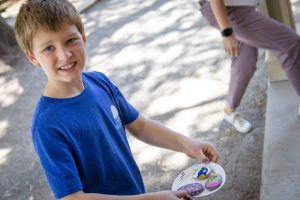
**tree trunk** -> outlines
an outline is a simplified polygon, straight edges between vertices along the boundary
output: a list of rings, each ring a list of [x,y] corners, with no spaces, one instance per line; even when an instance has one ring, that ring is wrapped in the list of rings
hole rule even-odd
[[[15,49],[17,44],[14,34],[13,29],[8,25],[4,19],[0,16],[0,56],[4,54],[7,54],[11,52],[11,50]]]
[[[11,28],[1,16],[0,14],[0,66],[1,68],[1,63],[5,62],[4,63],[14,66],[17,61],[19,60],[21,54],[22,55],[23,55],[18,45],[17,44],[14,34],[13,28]]]

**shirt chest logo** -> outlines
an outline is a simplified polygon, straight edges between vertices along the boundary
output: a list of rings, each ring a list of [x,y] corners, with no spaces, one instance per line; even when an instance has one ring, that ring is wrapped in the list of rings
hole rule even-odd
[[[115,126],[117,129],[121,128],[122,125],[118,110],[117,109],[114,105],[111,105],[111,112],[114,119],[115,125]]]

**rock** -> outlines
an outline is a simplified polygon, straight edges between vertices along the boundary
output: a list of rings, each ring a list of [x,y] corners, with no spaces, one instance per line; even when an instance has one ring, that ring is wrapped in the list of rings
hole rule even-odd
[[[192,184],[188,184],[183,186],[178,189],[178,191],[180,190],[184,190],[191,196],[196,196],[200,194],[200,193],[204,191],[204,188],[202,184],[200,183],[190,183]]]

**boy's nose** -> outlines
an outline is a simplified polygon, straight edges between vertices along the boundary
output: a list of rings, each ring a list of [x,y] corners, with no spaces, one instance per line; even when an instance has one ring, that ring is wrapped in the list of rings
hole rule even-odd
[[[67,48],[61,48],[59,52],[58,50],[58,57],[60,61],[65,61],[69,60],[69,59],[72,55],[72,51]]]

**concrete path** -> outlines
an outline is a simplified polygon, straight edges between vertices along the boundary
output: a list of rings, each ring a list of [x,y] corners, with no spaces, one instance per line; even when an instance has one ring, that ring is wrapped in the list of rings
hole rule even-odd
[[[296,94],[290,83],[287,81],[281,81],[269,85],[267,94],[266,125],[264,141],[262,172],[262,178],[260,200],[280,200],[284,199],[295,200],[299,200],[300,196],[300,190],[298,186],[300,183],[300,145],[300,139],[299,135],[300,131],[300,118],[297,114],[300,98]],[[300,0],[292,0],[297,31],[300,35]]]
[[[259,198],[261,163],[264,129],[264,118],[266,98],[266,83],[264,63],[262,54],[258,63],[258,69],[249,87],[239,110],[254,124],[254,129],[248,134],[239,134],[225,123],[222,118],[222,111],[226,94],[229,76],[229,59],[223,51],[222,43],[219,32],[209,27],[198,11],[197,5],[193,1],[141,0],[101,0],[82,14],[85,23],[88,43],[87,48],[88,60],[86,71],[97,70],[104,72],[116,83],[127,98],[144,115],[153,119],[158,120],[175,130],[196,139],[205,140],[215,143],[221,156],[219,162],[224,168],[227,174],[227,181],[223,189],[211,196],[204,199],[254,200]],[[15,63],[0,63],[0,107],[0,200],[40,200],[51,199],[52,195],[48,187],[31,144],[30,131],[30,123],[32,112],[45,84],[45,77],[40,70],[31,66],[22,55],[16,56]],[[148,146],[137,141],[129,136],[129,140],[135,157],[142,172],[146,186],[149,191],[154,191],[170,189],[173,181],[179,172],[193,164],[194,160],[188,158],[184,155]]]
[[[299,102],[300,98],[295,93],[290,84],[286,81],[275,83],[269,86],[266,117],[266,127],[264,143],[262,175],[261,196],[260,200],[280,200],[285,199],[294,200],[298,200],[300,196],[300,190],[298,186],[300,182],[300,153],[299,155],[300,147],[300,139],[299,135],[300,131],[300,118],[297,114]]]

